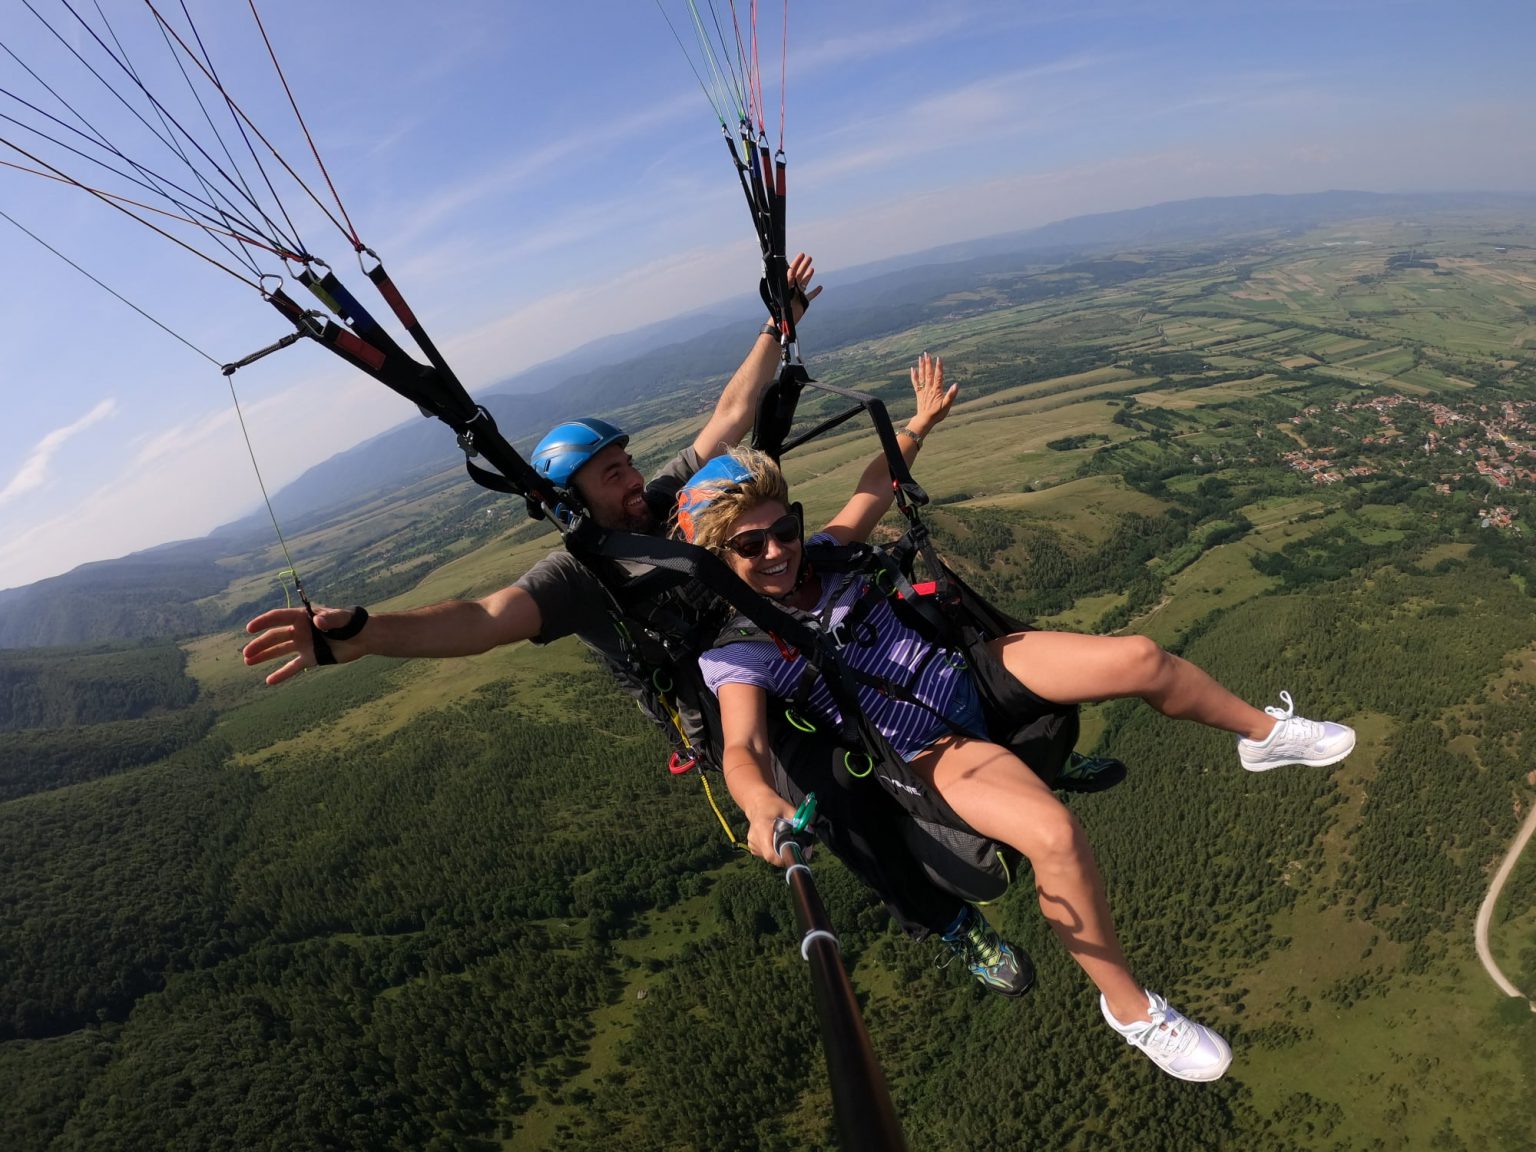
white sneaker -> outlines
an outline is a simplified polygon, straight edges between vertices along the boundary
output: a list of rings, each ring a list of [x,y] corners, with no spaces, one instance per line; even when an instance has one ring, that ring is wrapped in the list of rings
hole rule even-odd
[[[1238,749],[1242,766],[1250,772],[1259,772],[1282,766],[1297,764],[1319,767],[1331,765],[1345,758],[1355,746],[1356,734],[1352,728],[1332,722],[1318,722],[1294,716],[1294,703],[1289,693],[1282,691],[1280,696],[1286,708],[1267,707],[1264,711],[1278,722],[1264,741],[1238,739]]]
[[[1106,1021],[1130,1044],[1139,1049],[1168,1074],[1185,1081],[1206,1082],[1217,1080],[1225,1073],[1232,1060],[1232,1052],[1225,1040],[1211,1029],[1190,1021],[1158,995],[1147,991],[1151,1020],[1122,1024],[1112,1015],[1103,996],[1099,998],[1101,1011]]]

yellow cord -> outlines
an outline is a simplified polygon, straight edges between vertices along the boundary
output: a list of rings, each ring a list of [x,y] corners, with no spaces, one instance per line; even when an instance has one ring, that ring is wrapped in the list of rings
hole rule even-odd
[[[698,774],[711,808],[733,847],[740,848],[745,847],[737,838],[714,796],[706,772],[699,766]],[[666,694],[658,694],[658,698],[665,709],[670,720],[677,732],[683,747],[690,755],[698,756],[684,728],[679,712]]]
[[[669,697],[663,694],[658,694],[658,698],[666,710],[670,720],[676,730],[684,748],[689,752],[693,753],[693,747],[684,728],[679,712],[672,703]]]
[[[739,848],[744,847],[737,839],[728,822],[715,799],[706,774],[701,769],[699,776],[710,805],[727,836],[733,846]]]

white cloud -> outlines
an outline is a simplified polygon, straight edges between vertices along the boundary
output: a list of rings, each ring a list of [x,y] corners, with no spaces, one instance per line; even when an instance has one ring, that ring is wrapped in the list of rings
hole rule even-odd
[[[104,557],[118,556],[173,540],[196,538],[261,506],[261,492],[231,408],[227,404],[172,428],[160,430],[134,444],[131,462],[107,477],[96,471],[94,490],[80,494],[66,511],[57,507],[28,509],[33,522],[8,523],[8,534],[0,540],[0,588],[22,585]],[[317,462],[411,417],[413,407],[363,375],[342,369],[313,375],[294,387],[244,406],[246,422],[267,489],[274,493]]]
[[[907,49],[927,46],[936,41],[972,26],[977,15],[955,4],[923,19],[907,19],[891,22],[866,24],[857,32],[830,38],[791,50],[789,64],[793,79],[803,72],[813,73],[852,63],[861,63]]]
[[[631,109],[625,115],[610,118],[581,133],[568,133],[540,147],[525,149],[514,160],[502,163],[422,197],[413,205],[408,224],[387,238],[391,250],[409,250],[420,245],[420,238],[459,218],[472,206],[494,203],[503,205],[515,190],[534,181],[564,173],[581,157],[607,154],[618,144],[685,118],[697,118],[698,96],[691,94]]]
[[[109,398],[96,404],[85,416],[66,426],[48,433],[33,447],[16,473],[0,492],[0,505],[40,488],[47,482],[50,466],[54,458],[68,441],[91,426],[113,416],[117,410],[116,400]]]

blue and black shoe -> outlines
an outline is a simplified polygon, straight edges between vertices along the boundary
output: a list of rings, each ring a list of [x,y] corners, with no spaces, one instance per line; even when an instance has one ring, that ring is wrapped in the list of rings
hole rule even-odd
[[[995,931],[977,909],[967,904],[954,925],[941,938],[954,957],[959,957],[977,981],[985,987],[1007,997],[1021,996],[1033,986],[1035,974],[1031,960],[1023,950],[1008,943]]]
[[[1078,793],[1091,793],[1103,791],[1121,782],[1126,777],[1126,767],[1120,760],[1105,756],[1087,757],[1073,750],[1068,756],[1066,761],[1051,786],[1058,791]]]

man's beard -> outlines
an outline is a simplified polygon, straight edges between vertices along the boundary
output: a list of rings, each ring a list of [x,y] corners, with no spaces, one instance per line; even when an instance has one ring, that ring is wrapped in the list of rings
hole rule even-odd
[[[655,531],[658,525],[658,518],[648,505],[643,505],[641,511],[632,513],[626,512],[622,526],[620,530],[633,533],[644,534],[649,534]]]

